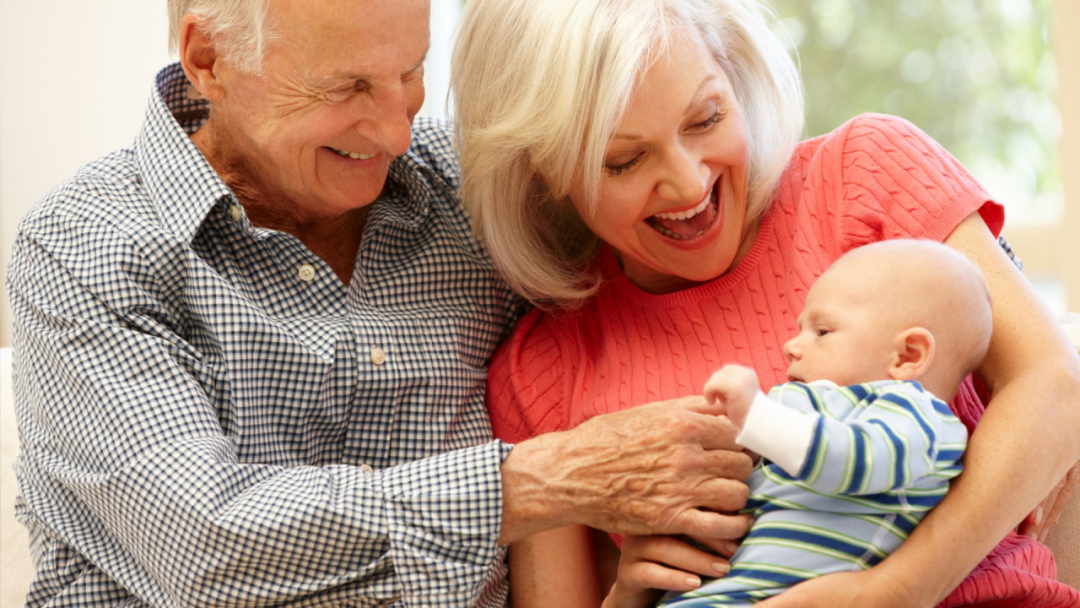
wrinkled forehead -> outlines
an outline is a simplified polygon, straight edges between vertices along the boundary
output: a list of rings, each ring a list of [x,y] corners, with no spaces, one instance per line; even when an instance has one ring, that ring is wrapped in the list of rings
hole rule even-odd
[[[270,16],[274,24],[275,35],[268,49],[268,63],[287,65],[309,77],[343,74],[355,75],[389,73],[396,74],[424,59],[429,45],[429,0],[318,0],[274,0]]]

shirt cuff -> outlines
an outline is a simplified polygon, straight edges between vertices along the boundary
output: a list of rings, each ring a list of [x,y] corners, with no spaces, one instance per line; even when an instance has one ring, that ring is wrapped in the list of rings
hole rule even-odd
[[[479,446],[448,452],[438,456],[376,473],[388,516],[390,552],[406,605],[438,605],[457,606],[472,605],[481,591],[492,564],[500,555],[497,545],[502,516],[502,504],[500,466],[511,448],[504,443],[494,441]]]
[[[800,473],[812,443],[819,414],[804,414],[770,399],[759,391],[753,401],[742,430],[736,438],[738,444],[759,454],[776,464],[793,477]]]

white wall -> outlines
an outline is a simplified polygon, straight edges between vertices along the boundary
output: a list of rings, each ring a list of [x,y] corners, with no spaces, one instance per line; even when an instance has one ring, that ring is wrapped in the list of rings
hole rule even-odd
[[[0,0],[0,280],[5,276],[17,222],[42,195],[87,162],[131,143],[138,132],[155,73],[168,62],[166,0]],[[428,96],[422,114],[443,116],[448,77],[451,33],[460,13],[460,0],[432,0],[432,46],[427,67]],[[10,344],[11,320],[6,288],[0,296],[0,346]]]
[[[17,222],[31,206],[56,183],[74,173],[79,166],[114,149],[129,145],[137,133],[155,72],[168,62],[165,0],[96,0],[92,3],[78,0],[0,0],[0,263],[5,277]],[[0,345],[10,344],[10,313],[6,290],[0,301]]]

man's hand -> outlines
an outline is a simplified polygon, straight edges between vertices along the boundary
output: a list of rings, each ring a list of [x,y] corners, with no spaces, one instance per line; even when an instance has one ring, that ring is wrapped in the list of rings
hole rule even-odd
[[[661,403],[651,404],[592,418],[572,430],[543,435],[517,445],[502,465],[504,519],[500,543],[507,543],[548,528],[582,523],[608,532],[628,534],[682,534],[720,539],[737,539],[746,533],[752,520],[747,515],[724,515],[742,508],[749,493],[744,482],[752,468],[750,459],[733,440],[738,431],[728,419],[717,416],[721,409],[698,396]]]
[[[723,412],[732,420],[739,429],[743,428],[750,408],[755,396],[760,390],[758,378],[755,371],[747,367],[736,365],[726,365],[712,375],[705,385],[704,390],[704,396],[709,403],[723,408]]]

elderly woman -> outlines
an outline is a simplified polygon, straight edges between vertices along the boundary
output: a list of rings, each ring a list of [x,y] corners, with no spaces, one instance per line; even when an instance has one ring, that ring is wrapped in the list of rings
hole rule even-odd
[[[765,387],[786,379],[782,345],[793,333],[810,283],[842,253],[869,242],[901,237],[940,240],[974,260],[987,278],[993,301],[994,331],[988,355],[950,405],[973,432],[963,474],[949,495],[894,554],[875,568],[823,577],[770,600],[770,606],[916,606],[1000,601],[1030,605],[1075,605],[1080,596],[1055,581],[1051,555],[1033,536],[1065,497],[1052,490],[1080,456],[1080,365],[1046,309],[994,241],[1003,224],[1003,210],[960,164],[915,126],[894,117],[860,116],[825,136],[798,143],[802,127],[801,88],[796,68],[769,26],[767,12],[753,0],[471,0],[455,53],[454,81],[465,200],[484,243],[512,286],[540,307],[524,317],[492,361],[488,403],[497,436],[512,442],[573,427],[599,414],[699,393],[708,376],[726,362],[752,366]],[[628,536],[612,588],[610,550],[594,551],[588,529],[577,527],[541,533],[511,547],[511,582],[514,605],[576,605],[645,605],[656,596],[649,588],[685,591],[726,570],[726,561],[678,539]],[[697,540],[728,556],[734,547],[712,539]],[[1032,513],[1022,536],[1012,530]]]

